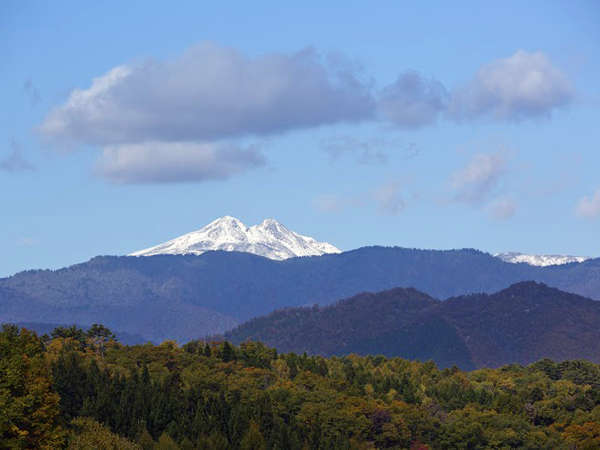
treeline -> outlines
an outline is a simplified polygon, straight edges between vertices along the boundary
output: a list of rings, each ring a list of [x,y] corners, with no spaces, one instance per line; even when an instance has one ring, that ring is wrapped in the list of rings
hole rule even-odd
[[[423,363],[379,356],[324,357],[280,353],[259,343],[249,342],[236,347],[226,342],[191,342],[181,347],[171,340],[158,345],[125,346],[115,341],[111,331],[98,325],[85,332],[75,327],[56,329],[51,336],[38,337],[34,332],[5,325],[0,333],[0,448],[143,449],[336,449],[407,448],[415,449],[504,448],[600,449],[600,366],[584,361],[553,362],[546,359],[526,367],[516,365],[466,372],[453,368],[440,370],[431,362]]]

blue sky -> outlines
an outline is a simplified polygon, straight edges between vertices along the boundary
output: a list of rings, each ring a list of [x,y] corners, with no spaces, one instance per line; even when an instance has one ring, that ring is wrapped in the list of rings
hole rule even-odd
[[[424,248],[478,248],[489,252],[512,251],[600,256],[600,127],[600,7],[596,1],[554,2],[328,2],[302,2],[302,6],[289,6],[279,2],[177,2],[51,2],[5,1],[0,3],[0,72],[3,107],[0,111],[0,189],[2,193],[0,277],[30,268],[58,268],[101,254],[127,254],[199,228],[219,216],[233,215],[250,225],[272,216],[294,230],[347,249],[374,244]]]

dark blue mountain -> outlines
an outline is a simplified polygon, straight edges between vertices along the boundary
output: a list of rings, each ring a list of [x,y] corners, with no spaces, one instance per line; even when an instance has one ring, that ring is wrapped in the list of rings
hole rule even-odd
[[[147,257],[99,256],[87,262],[58,270],[35,270],[23,272],[0,280],[0,322],[78,323],[85,326],[95,322],[156,341],[171,338],[183,341],[224,331],[245,320],[285,307],[328,303],[366,291],[374,292],[397,287],[412,287],[440,299],[469,293],[494,292],[520,281],[535,280],[566,291],[600,300],[600,259],[560,266],[541,267],[507,263],[486,253],[469,249],[444,251],[378,247],[366,247],[344,253],[277,261],[246,253],[224,252],[210,252],[200,255],[160,255]]]

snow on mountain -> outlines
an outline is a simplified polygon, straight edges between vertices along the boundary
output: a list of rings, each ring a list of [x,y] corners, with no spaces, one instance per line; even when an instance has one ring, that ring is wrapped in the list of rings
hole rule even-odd
[[[130,256],[148,256],[162,254],[201,254],[207,251],[214,250],[235,251],[252,253],[272,259],[281,260],[293,257],[320,255],[327,253],[341,253],[339,249],[329,243],[317,241],[313,238],[301,235],[290,230],[280,223],[273,219],[265,219],[262,223],[249,227],[236,218],[229,216],[225,216],[214,221],[199,230],[181,236],[153,247],[131,253]]]
[[[591,258],[581,256],[559,255],[534,255],[515,252],[509,252],[505,253],[500,253],[493,255],[499,258],[506,262],[513,263],[526,263],[535,266],[542,266],[559,265],[577,262],[582,262]]]

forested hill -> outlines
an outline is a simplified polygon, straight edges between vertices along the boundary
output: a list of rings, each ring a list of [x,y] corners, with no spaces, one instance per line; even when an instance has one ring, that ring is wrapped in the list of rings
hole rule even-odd
[[[146,257],[97,257],[85,263],[54,271],[46,270],[26,271],[0,281],[0,322],[36,322],[89,324],[101,321],[112,328],[157,341],[171,338],[183,341],[224,331],[243,321],[285,307],[328,303],[367,291],[373,292],[398,287],[412,287],[440,299],[470,293],[495,292],[519,281],[534,280],[569,291],[600,300],[600,259],[546,268],[504,262],[488,254],[474,250],[452,250],[446,251],[375,247],[367,247],[339,254],[274,261],[252,254],[229,252],[209,252],[202,255],[161,255]]]
[[[128,347],[111,340],[109,330],[97,325],[87,332],[73,328],[56,330],[52,339],[41,339],[31,332],[8,326],[0,332],[0,448],[159,450],[164,449],[258,450],[277,449],[450,449],[463,448],[600,449],[600,366],[584,361],[553,362],[545,359],[528,366],[513,365],[464,373],[455,368],[440,370],[433,364],[379,356],[331,358],[281,353],[255,342],[235,347],[226,342],[191,342],[182,347],[173,342]],[[416,301],[430,302],[425,296]]]
[[[360,294],[327,307],[289,308],[250,321],[225,334],[224,338],[236,343],[252,340],[260,341],[284,351],[324,355],[369,354],[381,354],[425,361],[431,359],[444,368],[455,365],[465,369],[480,367],[493,367],[513,363],[528,364],[545,357],[559,360],[583,358],[600,363],[600,302],[564,292],[535,282],[521,282],[494,294],[475,294],[452,298],[443,303],[413,289],[395,289],[374,294]]]

